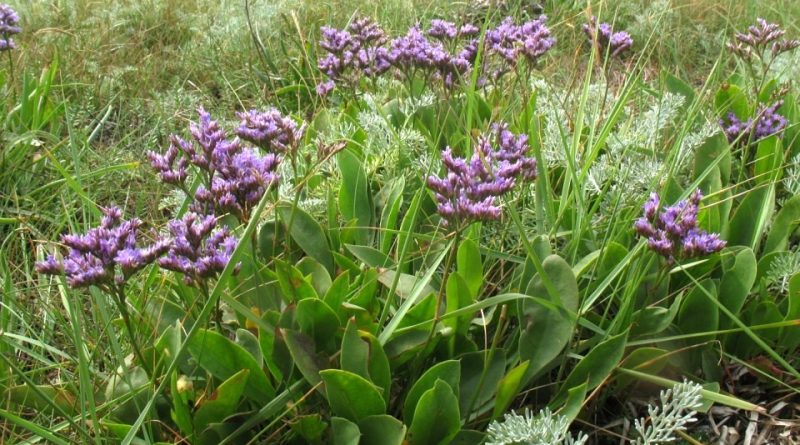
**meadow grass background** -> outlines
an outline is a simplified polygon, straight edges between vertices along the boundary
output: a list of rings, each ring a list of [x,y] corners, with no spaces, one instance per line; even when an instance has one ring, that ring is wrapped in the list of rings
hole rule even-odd
[[[67,302],[63,291],[49,287],[33,270],[33,260],[42,255],[42,244],[65,231],[82,230],[98,205],[114,202],[157,226],[167,220],[163,205],[166,192],[146,163],[145,151],[166,148],[168,134],[183,130],[200,104],[215,116],[233,116],[235,111],[272,106],[299,116],[310,116],[321,105],[312,88],[320,79],[313,53],[320,25],[344,25],[356,12],[373,16],[391,33],[403,31],[418,20],[437,17],[466,18],[480,14],[480,9],[467,2],[381,0],[377,1],[225,0],[38,0],[12,3],[22,18],[17,50],[7,54],[14,73],[6,79],[6,90],[47,102],[42,115],[25,115],[24,106],[13,112],[2,138],[10,153],[0,172],[0,281],[3,296],[0,326],[14,325],[13,340],[26,351],[11,358],[9,345],[0,343],[0,349],[14,372],[0,377],[16,384],[58,382],[65,371],[84,366],[112,369],[124,360],[126,347],[106,334],[113,310],[97,294],[81,302]],[[735,29],[742,29],[759,17],[780,23],[793,36],[800,34],[800,2],[795,0],[691,0],[547,1],[547,12],[560,49],[547,56],[540,69],[546,77],[566,88],[580,88],[586,61],[577,49],[586,38],[579,28],[589,15],[598,11],[632,33],[642,57],[644,79],[654,79],[664,69],[700,88],[713,70],[734,64],[723,48]],[[56,429],[67,427],[44,416],[29,418],[31,422]],[[0,434],[8,444],[23,439],[10,430]],[[88,361],[73,362],[64,357],[79,357],[82,348]],[[513,14],[525,5],[509,2]],[[89,385],[81,391],[102,391]],[[52,355],[45,357],[36,352],[44,350]]]

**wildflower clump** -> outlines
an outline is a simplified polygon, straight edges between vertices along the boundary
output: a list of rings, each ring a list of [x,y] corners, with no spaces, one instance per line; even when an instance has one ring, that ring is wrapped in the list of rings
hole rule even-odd
[[[698,189],[686,200],[681,201],[674,205],[666,207],[659,214],[660,198],[657,193],[653,193],[643,207],[644,215],[635,222],[634,228],[641,237],[647,238],[649,248],[672,261],[677,258],[688,258],[706,255],[720,251],[726,246],[726,241],[719,239],[719,234],[711,234],[698,228],[698,220],[699,204],[702,198],[702,192]]]
[[[607,23],[598,23],[597,17],[592,17],[591,21],[583,25],[582,29],[589,39],[589,43],[596,47],[604,55],[607,51],[612,58],[618,56],[633,46],[633,40],[628,32],[624,31],[620,31],[614,32],[611,25]]]
[[[526,135],[516,135],[509,131],[506,124],[497,124],[492,127],[492,138],[481,137],[469,162],[463,158],[454,157],[450,146],[442,154],[442,160],[447,172],[445,177],[430,176],[427,181],[428,187],[434,191],[438,206],[438,213],[445,219],[445,223],[464,223],[476,220],[493,220],[501,218],[501,210],[496,200],[513,189],[518,179],[533,181],[537,175],[535,158],[526,156],[529,147]]]
[[[490,65],[493,78],[497,79],[523,61],[534,64],[555,44],[555,40],[546,24],[547,17],[541,16],[537,19],[517,24],[512,17],[507,17],[496,27],[487,31],[485,40],[486,50],[484,64],[479,67],[475,65],[480,46],[480,28],[470,23],[459,24],[435,18],[425,30],[420,24],[413,25],[405,34],[389,40],[383,30],[369,18],[360,18],[345,29],[322,27],[319,45],[326,55],[318,61],[318,67],[328,78],[316,86],[318,95],[324,96],[331,92],[338,83],[357,84],[362,77],[375,78],[393,68],[393,74],[408,79],[420,73],[428,81],[435,79],[442,81],[446,89],[452,88],[477,68],[481,76],[477,79],[481,86],[485,81],[484,73],[489,71]]]
[[[91,229],[85,234],[68,234],[61,237],[62,243],[70,250],[63,260],[58,260],[54,255],[50,255],[43,261],[36,264],[36,272],[53,275],[65,273],[69,287],[75,288],[92,286],[121,286],[137,271],[154,261],[169,249],[170,239],[161,239],[146,247],[138,247],[138,232],[143,222],[139,219],[123,220],[121,209],[112,206],[104,209],[100,226]]]
[[[17,26],[20,19],[16,11],[7,4],[0,4],[0,51],[5,51],[17,48],[11,36],[18,34],[22,31],[20,27]]]
[[[299,126],[295,121],[288,117],[284,116],[275,108],[271,108],[266,111],[251,110],[245,113],[236,113],[241,122],[235,133],[242,139],[248,141],[266,151],[284,154],[293,152],[297,149],[306,129],[305,123]]]

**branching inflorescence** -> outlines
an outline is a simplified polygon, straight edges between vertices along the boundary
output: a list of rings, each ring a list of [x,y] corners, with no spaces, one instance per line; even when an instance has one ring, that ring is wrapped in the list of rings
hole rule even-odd
[[[328,76],[328,80],[319,84],[317,88],[318,95],[325,96],[334,88],[336,83],[343,82],[355,83],[362,77],[374,77],[380,75],[390,68],[391,64],[388,50],[385,46],[387,38],[382,28],[369,18],[363,17],[352,22],[347,29],[340,30],[330,27],[321,27],[322,38],[319,44],[328,54],[318,62],[319,69]]]
[[[278,152],[261,155],[254,149],[244,147],[238,137],[230,141],[217,121],[212,120],[210,114],[201,108],[198,112],[201,119],[189,127],[194,142],[187,141],[174,134],[170,137],[171,144],[163,155],[150,151],[148,155],[152,165],[164,182],[178,185],[186,191],[187,168],[190,163],[200,171],[203,182],[195,191],[192,210],[199,213],[222,213],[229,212],[242,221],[247,221],[251,210],[268,190],[278,183],[279,177],[276,171],[281,158],[280,153],[295,151],[304,130],[304,126],[299,127],[290,119],[283,117],[275,109],[260,113],[254,110],[238,115],[243,120],[237,132],[242,138],[253,142],[264,149]]]
[[[787,127],[787,119],[776,111],[784,104],[783,100],[779,100],[770,106],[761,106],[756,114],[755,118],[750,118],[745,121],[740,120],[733,111],[728,113],[727,119],[720,119],[719,123],[723,130],[729,142],[738,142],[744,144],[755,142],[759,140],[775,134],[779,134]]]
[[[770,57],[773,58],[784,52],[790,51],[800,46],[800,40],[794,39],[782,39],[786,31],[780,28],[779,24],[769,23],[764,18],[758,18],[756,25],[749,26],[747,32],[738,32],[734,34],[735,42],[731,42],[726,45],[733,53],[745,59],[756,57],[765,61],[767,48],[771,52]]]
[[[487,53],[499,55],[507,63],[504,67],[495,69],[494,76],[498,77],[507,70],[517,65],[521,58],[535,64],[556,42],[549,29],[546,25],[547,17],[543,15],[536,19],[520,24],[515,24],[512,18],[508,17],[497,27],[486,32],[486,41]]]
[[[688,258],[706,255],[717,252],[725,247],[726,241],[719,239],[719,234],[710,234],[698,227],[698,220],[699,204],[702,198],[702,192],[698,189],[686,200],[665,208],[659,214],[660,200],[658,193],[653,193],[643,207],[644,215],[635,222],[634,227],[640,236],[646,238],[650,249],[673,261],[677,258]]]
[[[20,27],[17,26],[20,19],[16,11],[6,4],[0,4],[0,51],[7,51],[15,48],[16,46],[11,36],[18,34],[22,31]]]
[[[68,254],[61,260],[50,254],[45,260],[36,264],[36,270],[40,273],[54,275],[65,273],[69,286],[74,288],[94,286],[121,286],[137,271],[154,261],[169,249],[170,241],[166,239],[161,239],[146,247],[138,247],[138,231],[142,224],[139,219],[123,220],[121,210],[115,206],[104,209],[100,226],[91,229],[85,234],[69,234],[61,236],[62,243],[69,248]]]
[[[191,212],[186,214],[183,218],[170,221],[169,228],[172,239],[167,255],[158,260],[158,264],[163,268],[182,273],[187,284],[194,284],[201,280],[212,277],[221,272],[226,266],[237,245],[237,240],[226,227],[217,228],[217,219],[212,215],[203,216]]]
[[[427,181],[428,186],[435,192],[439,214],[444,218],[446,223],[464,223],[475,220],[493,220],[501,217],[501,209],[496,200],[512,190],[519,178],[526,181],[533,181],[537,175],[537,167],[535,158],[526,156],[528,144],[526,135],[514,135],[505,124],[495,124],[492,129],[492,138],[480,137],[469,162],[463,158],[454,157],[452,151],[449,147],[441,154],[447,173],[445,177],[430,176]]]
[[[592,17],[591,21],[583,25],[582,28],[589,40],[590,44],[595,45],[600,52],[604,54],[608,51],[612,57],[616,57],[633,46],[633,41],[628,32],[624,31],[614,32],[611,25],[607,23],[598,23],[597,17]]]

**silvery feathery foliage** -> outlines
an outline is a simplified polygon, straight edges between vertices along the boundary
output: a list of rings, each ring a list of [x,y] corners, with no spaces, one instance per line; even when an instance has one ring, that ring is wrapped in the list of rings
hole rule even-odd
[[[543,120],[542,133],[542,155],[546,164],[550,167],[565,165],[567,148],[562,141],[569,141],[572,137],[570,129],[564,124],[569,121],[564,104],[566,92],[556,90],[552,85],[541,79],[534,79],[531,86],[536,92],[537,107]]]
[[[535,417],[527,407],[523,415],[519,415],[513,411],[505,415],[502,422],[494,421],[487,427],[488,439],[486,445],[584,445],[589,437],[582,434],[575,438],[568,432],[569,420],[564,416],[552,414],[548,408],[541,411]]]
[[[382,103],[386,102],[383,98],[377,97],[371,94],[365,94],[363,99],[368,108],[359,112],[357,117],[359,126],[363,129],[366,135],[364,150],[367,160],[368,170],[373,171],[381,169],[393,175],[408,174],[415,175],[417,171],[409,171],[405,168],[411,159],[420,159],[426,152],[426,144],[424,136],[415,129],[407,127],[398,128],[390,121],[392,114],[387,115]],[[425,168],[428,164],[413,162],[414,167]]]
[[[765,276],[768,285],[782,293],[788,292],[789,282],[792,277],[800,272],[800,252],[796,251],[780,252],[773,260]]]
[[[790,161],[788,167],[785,171],[785,176],[783,180],[783,184],[786,192],[789,196],[792,196],[800,194],[800,154],[793,157]]]
[[[684,95],[666,92],[660,99],[656,100],[650,108],[642,115],[627,121],[627,125],[619,130],[609,138],[609,150],[619,153],[628,148],[639,148],[652,149],[659,140],[663,129],[674,121],[685,101]]]
[[[663,168],[663,160],[656,155],[656,148],[665,127],[673,122],[685,100],[683,96],[666,92],[661,99],[657,101],[641,116],[628,113],[629,117],[614,134],[609,137],[606,152],[596,159],[589,172],[587,186],[590,192],[597,194],[601,193],[606,183],[613,178],[627,185],[617,190],[625,194],[623,201],[639,197],[650,187]],[[650,150],[654,155],[645,155],[640,149]]]
[[[688,134],[682,139],[678,153],[675,162],[679,170],[685,169],[690,163],[696,150],[707,140],[716,134],[721,131],[718,125],[708,120],[694,131]]]
[[[696,410],[701,406],[701,395],[702,386],[692,382],[684,381],[660,393],[660,406],[649,405],[648,410],[648,418],[635,419],[634,426],[639,436],[632,444],[639,445],[653,445],[666,443],[674,441],[676,432],[685,430],[688,423],[695,421]]]

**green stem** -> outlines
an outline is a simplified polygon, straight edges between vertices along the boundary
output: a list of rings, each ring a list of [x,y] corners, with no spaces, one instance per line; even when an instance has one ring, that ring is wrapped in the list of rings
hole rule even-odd
[[[141,350],[135,335],[135,332],[132,325],[129,311],[128,311],[126,299],[122,286],[116,287],[114,294],[117,298],[117,304],[126,327],[131,344],[135,355],[148,377],[152,379],[154,376],[152,371]]]

